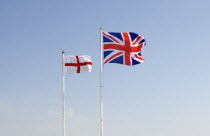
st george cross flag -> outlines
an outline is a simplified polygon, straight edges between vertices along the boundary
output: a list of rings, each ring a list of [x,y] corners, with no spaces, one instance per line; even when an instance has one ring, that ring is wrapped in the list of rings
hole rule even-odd
[[[87,72],[91,72],[91,68],[92,64],[90,56],[66,56],[64,57],[65,67],[65,73],[76,73]]]
[[[142,63],[144,62],[144,60],[141,55],[141,51],[142,49],[146,44],[144,37],[135,33],[131,32],[126,32],[122,33],[116,32],[102,32],[103,38],[104,59],[104,63],[116,63],[130,66]]]

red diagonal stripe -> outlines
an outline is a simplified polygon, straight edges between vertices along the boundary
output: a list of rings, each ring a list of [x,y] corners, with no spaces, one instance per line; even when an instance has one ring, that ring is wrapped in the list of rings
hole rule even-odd
[[[115,54],[104,62],[105,63],[109,62],[109,61],[118,56],[122,54],[122,52],[119,52]]]
[[[143,36],[139,36],[133,41],[132,45],[135,45],[142,37]]]
[[[119,43],[116,39],[109,35],[103,32],[103,35],[107,36],[109,38],[117,43]]]
[[[141,56],[139,56],[136,54],[134,55],[137,59],[144,60]]]

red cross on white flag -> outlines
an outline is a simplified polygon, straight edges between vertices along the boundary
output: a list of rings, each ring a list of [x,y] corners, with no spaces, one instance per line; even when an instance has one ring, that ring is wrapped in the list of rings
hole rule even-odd
[[[66,56],[64,57],[65,67],[65,73],[76,73],[87,72],[91,72],[92,63],[91,61],[91,57],[89,56]]]

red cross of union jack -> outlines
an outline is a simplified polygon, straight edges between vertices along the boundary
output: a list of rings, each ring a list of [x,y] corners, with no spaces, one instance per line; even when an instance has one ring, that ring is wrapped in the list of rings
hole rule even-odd
[[[139,64],[143,62],[144,60],[141,55],[141,51],[142,49],[146,44],[144,37],[135,33],[129,32],[122,33],[106,32],[102,32],[103,36],[103,40],[104,56],[104,63],[116,63],[120,64],[129,65],[129,66]]]

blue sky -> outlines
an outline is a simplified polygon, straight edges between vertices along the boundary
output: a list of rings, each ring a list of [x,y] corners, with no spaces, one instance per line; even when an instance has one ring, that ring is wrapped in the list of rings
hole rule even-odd
[[[88,55],[92,57],[93,64],[92,73],[66,75],[67,130],[67,134],[77,136],[86,135],[99,136],[99,62],[100,58],[99,31],[101,25],[105,31],[120,32],[135,32],[145,37],[147,44],[143,49],[142,54],[145,59],[143,64],[131,67],[114,64],[105,64],[104,69],[104,136],[126,136],[131,135],[154,136],[210,136],[210,109],[210,94],[209,90],[210,76],[209,49],[210,41],[209,37],[210,11],[209,7],[210,1],[206,0],[149,0],[145,1],[139,0],[108,0],[104,1],[96,0],[79,0],[75,1],[65,0],[61,1],[55,0],[17,0],[0,0],[0,60],[1,64],[0,77],[0,135],[9,136],[44,136],[49,135],[54,136],[61,135],[61,51],[65,50],[68,55]]]

